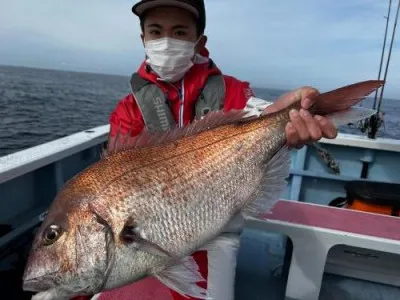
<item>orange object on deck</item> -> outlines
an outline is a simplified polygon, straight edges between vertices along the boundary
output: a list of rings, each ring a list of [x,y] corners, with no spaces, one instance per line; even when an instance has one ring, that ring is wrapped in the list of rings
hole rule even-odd
[[[367,203],[360,199],[354,199],[352,203],[347,205],[347,208],[355,210],[357,210],[374,213],[399,216],[398,211],[394,214],[393,213],[393,208],[389,206]]]
[[[346,201],[344,208],[380,214],[395,216],[400,216],[400,184],[375,182],[359,181],[350,181],[345,184],[345,189],[347,194]]]

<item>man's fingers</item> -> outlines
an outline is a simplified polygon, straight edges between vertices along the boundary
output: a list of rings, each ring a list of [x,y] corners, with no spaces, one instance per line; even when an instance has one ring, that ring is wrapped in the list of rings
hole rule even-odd
[[[301,104],[302,108],[309,110],[312,105],[313,105],[315,101],[315,97],[319,95],[320,93],[317,89],[310,87],[303,87],[301,90],[301,100],[302,98]]]
[[[290,111],[290,117],[292,124],[296,130],[299,138],[302,142],[306,142],[309,140],[310,136],[307,126],[301,117],[298,111],[297,111],[293,109],[293,110]]]
[[[300,92],[296,90],[284,94],[279,97],[273,104],[273,105],[268,106],[267,109],[270,108],[270,110],[274,110],[278,111],[282,109],[286,108],[297,101],[300,101],[301,97],[301,94],[299,93]]]
[[[303,109],[309,109],[313,105],[315,101],[315,97],[320,94],[318,90],[314,88],[310,87],[304,87],[286,93],[280,96],[273,104],[269,106],[264,110],[264,114],[278,111],[282,109],[286,108],[296,102],[300,101]]]
[[[319,126],[320,126],[318,122],[313,118],[309,112],[303,109],[301,109],[300,112],[300,114],[308,129],[309,134],[312,140],[316,141],[317,140],[321,139],[322,135],[322,132]]]
[[[291,122],[287,123],[285,130],[287,142],[288,146],[295,146],[298,144],[299,140],[297,132]]]
[[[310,109],[310,108],[314,103],[314,101],[309,97],[307,97],[303,99],[301,103],[302,108],[305,109]]]
[[[327,138],[331,139],[336,138],[336,137],[338,133],[337,129],[333,122],[329,120],[328,119],[318,115],[317,114],[314,118],[318,121],[320,128],[324,137]]]

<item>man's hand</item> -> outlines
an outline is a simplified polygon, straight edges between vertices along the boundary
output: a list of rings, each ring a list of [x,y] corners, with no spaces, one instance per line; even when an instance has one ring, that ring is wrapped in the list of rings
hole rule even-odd
[[[287,93],[278,98],[273,104],[267,107],[263,112],[266,113],[277,111],[287,107],[292,104],[298,101],[301,101],[301,107],[300,111],[294,110],[290,111],[290,121],[286,126],[287,145],[290,147],[302,148],[307,143],[318,141],[323,137],[332,139],[337,136],[337,129],[333,123],[333,122],[328,119],[318,115],[312,116],[307,110],[313,105],[315,96],[319,95],[319,91],[311,87],[303,87]]]

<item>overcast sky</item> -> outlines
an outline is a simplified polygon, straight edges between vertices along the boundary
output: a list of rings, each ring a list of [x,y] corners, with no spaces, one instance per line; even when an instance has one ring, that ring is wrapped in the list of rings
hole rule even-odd
[[[293,88],[310,84],[323,91],[354,82],[376,78],[378,73],[388,0],[289,0],[285,1],[269,0],[206,0],[208,47],[214,60],[223,72],[251,82],[253,86],[283,88]],[[134,1],[116,0],[0,0],[0,64],[8,64],[129,75],[136,70],[144,56],[138,20],[130,11]],[[400,99],[400,73],[400,51],[398,36],[394,46],[385,95]],[[393,0],[392,13],[394,18],[397,3]],[[389,28],[391,33],[393,22]]]

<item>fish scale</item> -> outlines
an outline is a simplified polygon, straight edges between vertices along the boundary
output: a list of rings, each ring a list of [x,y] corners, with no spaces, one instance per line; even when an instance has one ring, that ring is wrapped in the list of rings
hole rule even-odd
[[[176,198],[182,198],[180,192],[192,194],[185,196],[191,198],[193,202],[185,203],[187,206],[173,206],[169,209],[163,206],[161,210],[162,215],[148,218],[146,223],[140,226],[141,230],[149,240],[174,253],[177,249],[184,252],[179,255],[188,254],[192,249],[184,249],[180,246],[173,246],[170,248],[168,241],[175,241],[176,245],[182,245],[180,239],[195,247],[205,242],[200,237],[205,236],[211,232],[220,230],[227,221],[232,214],[237,212],[244,204],[242,199],[247,197],[254,192],[262,175],[263,167],[261,163],[255,165],[253,157],[258,157],[259,162],[264,161],[265,146],[263,142],[257,147],[260,152],[254,151],[251,156],[247,152],[250,148],[238,153],[232,150],[236,147],[232,147],[225,139],[227,150],[219,153],[210,147],[210,157],[213,153],[218,160],[213,159],[214,164],[206,170],[202,170],[206,166],[200,167],[193,166],[199,176],[192,176],[188,178],[182,174],[181,181],[176,183],[183,187],[182,182],[189,185],[191,184],[185,180],[192,180],[193,184],[198,183],[196,188],[177,191]],[[214,185],[218,190],[208,192],[204,189],[211,185],[207,180],[207,174],[214,174],[221,175],[221,181]],[[246,157],[250,163],[249,167],[243,164],[242,172],[235,163],[238,157]],[[272,139],[268,143],[268,147],[273,148],[279,147],[279,139]],[[257,132],[251,134],[259,137],[263,134],[274,132],[270,129],[266,130],[264,128],[264,132]],[[248,186],[251,181],[255,182],[252,189],[244,190],[236,187]],[[192,222],[194,215],[199,215],[197,220],[203,223]],[[244,143],[237,138],[231,143]],[[175,168],[179,170],[179,166],[175,166],[170,172],[175,174]],[[185,156],[181,156],[181,163],[185,164]],[[173,220],[173,223],[169,222],[166,224],[162,220]],[[187,235],[191,237],[199,237],[198,240],[190,239]],[[237,193],[242,191],[244,195],[240,197]],[[221,224],[220,228],[214,227],[217,223]],[[199,212],[208,214],[200,217]],[[245,176],[248,174],[259,174],[255,176]],[[238,204],[235,198],[242,200]],[[171,167],[175,164],[171,161]],[[201,197],[196,197],[196,195],[201,195]],[[257,140],[255,143],[261,142]]]

